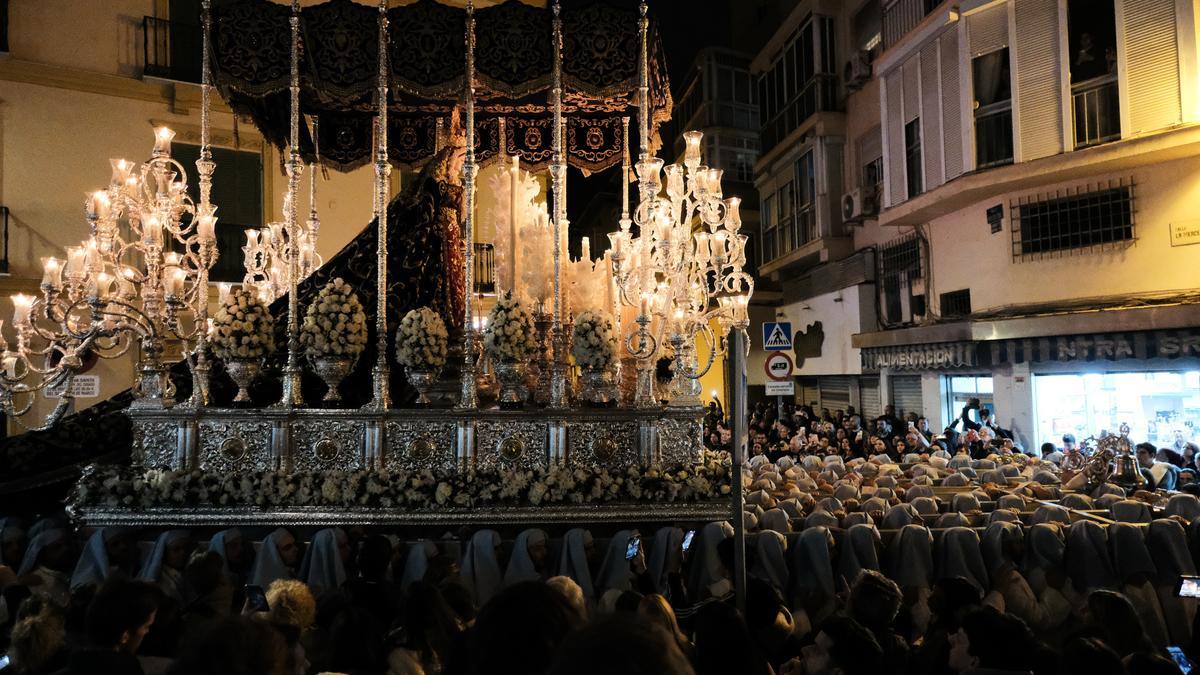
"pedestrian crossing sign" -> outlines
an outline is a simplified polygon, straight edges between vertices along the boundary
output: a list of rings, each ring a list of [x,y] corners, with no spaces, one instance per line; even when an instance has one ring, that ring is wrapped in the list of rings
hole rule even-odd
[[[763,349],[766,351],[787,351],[792,349],[792,335],[790,322],[764,322],[762,325],[763,337]]]

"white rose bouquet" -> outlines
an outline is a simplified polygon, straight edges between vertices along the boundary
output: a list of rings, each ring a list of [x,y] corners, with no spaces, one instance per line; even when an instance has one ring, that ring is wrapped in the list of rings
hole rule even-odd
[[[572,355],[579,366],[590,369],[603,370],[609,366],[615,357],[615,348],[613,324],[608,315],[602,312],[588,310],[581,313],[575,320],[573,332]]]
[[[504,362],[514,362],[524,360],[537,349],[537,344],[533,316],[513,297],[510,291],[499,298],[489,313],[488,325],[485,331],[484,345],[487,352],[494,360]]]
[[[367,328],[366,317],[361,303],[351,286],[340,278],[335,278],[323,287],[307,309],[300,333],[300,342],[306,355],[312,360],[327,357],[357,359],[367,344]]]
[[[211,342],[214,353],[223,360],[246,359],[260,359],[274,351],[274,319],[256,292],[243,286],[233,288],[214,316]]]
[[[428,306],[409,311],[403,318],[396,334],[396,343],[397,361],[409,370],[428,371],[440,369],[446,364],[448,349],[448,331],[441,317]]]

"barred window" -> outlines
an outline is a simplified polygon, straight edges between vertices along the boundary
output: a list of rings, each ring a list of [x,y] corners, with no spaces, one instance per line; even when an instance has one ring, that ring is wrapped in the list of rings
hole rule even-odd
[[[881,247],[878,254],[878,284],[882,314],[881,321],[885,327],[911,323],[916,315],[924,314],[924,292],[915,292],[914,283],[923,278],[923,245],[921,239],[915,232],[893,240]]]
[[[959,318],[971,315],[971,304],[970,289],[964,289],[940,294],[940,313],[943,318]]]
[[[1039,194],[1010,204],[1013,239],[1013,255],[1015,260],[1034,260],[1055,254],[1092,252],[1122,246],[1135,239],[1133,183],[1131,179],[1117,179],[1098,185],[1058,191],[1051,195]]]

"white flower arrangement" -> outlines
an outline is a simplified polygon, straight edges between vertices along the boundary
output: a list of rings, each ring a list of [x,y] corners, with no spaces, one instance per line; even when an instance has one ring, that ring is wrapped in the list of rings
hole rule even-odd
[[[530,313],[509,292],[498,298],[489,315],[484,341],[487,352],[494,360],[504,362],[515,362],[524,360],[537,349],[534,320]]]
[[[615,358],[615,346],[612,321],[606,313],[588,310],[583,312],[576,318],[573,331],[572,355],[579,366],[597,370],[605,370]]]
[[[448,351],[448,332],[443,320],[437,313],[428,307],[422,307],[410,311],[404,316],[396,333],[396,343],[397,361],[407,369],[417,371],[430,371],[442,368],[446,363]]]
[[[260,359],[274,351],[274,319],[256,292],[241,285],[232,289],[213,317],[211,342],[214,353],[223,360],[242,359]]]
[[[311,359],[326,357],[357,359],[367,344],[367,323],[362,304],[350,285],[340,278],[334,278],[323,287],[308,307],[300,332],[300,342],[306,355]]]

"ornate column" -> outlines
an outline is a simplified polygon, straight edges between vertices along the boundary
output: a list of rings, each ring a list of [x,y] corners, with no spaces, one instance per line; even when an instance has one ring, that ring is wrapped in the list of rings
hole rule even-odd
[[[287,263],[288,300],[287,305],[287,358],[283,373],[283,392],[279,405],[283,407],[303,406],[303,401],[300,383],[301,368],[298,361],[300,353],[297,288],[299,273],[299,235],[297,211],[297,201],[300,177],[303,168],[299,154],[299,33],[300,11],[299,0],[293,0],[290,21],[291,33],[290,115],[289,158],[287,163],[288,187],[284,207],[285,225],[288,237],[284,247]]]
[[[464,263],[464,347],[459,408],[469,410],[478,408],[478,396],[476,380],[476,366],[480,348],[479,337],[474,324],[474,184],[476,173],[474,146],[475,140],[474,91],[475,63],[475,21],[473,0],[467,0],[465,37],[466,47],[466,57],[464,92],[464,119],[466,151],[463,169],[463,178],[465,211],[463,227]]]
[[[378,111],[376,122],[376,142],[374,166],[376,183],[375,187],[373,209],[377,225],[377,248],[376,271],[377,275],[376,302],[376,339],[377,359],[372,371],[373,397],[368,406],[376,411],[383,411],[390,407],[389,381],[389,364],[387,358],[387,280],[388,230],[387,225],[388,181],[391,167],[388,158],[387,131],[388,103],[388,33],[387,0],[379,0],[377,97]]]
[[[562,89],[562,27],[559,2],[553,4],[553,61],[551,99],[553,110],[553,147],[551,169],[551,186],[553,206],[553,292],[551,333],[552,337],[552,353],[549,409],[565,409],[568,405],[566,387],[566,372],[562,298],[562,229],[565,212],[564,191],[566,168],[563,146]]]
[[[202,0],[202,72],[201,95],[201,151],[196,163],[198,175],[199,201],[197,217],[215,220],[214,214],[216,209],[211,203],[212,175],[215,169],[210,143],[211,74],[210,65],[211,11],[211,0]],[[194,365],[192,369],[193,391],[190,403],[192,407],[206,407],[209,403],[209,377],[211,369],[207,356],[208,287],[210,266],[215,260],[216,251],[215,242],[203,237],[199,242],[199,260],[195,304],[196,339]]]

